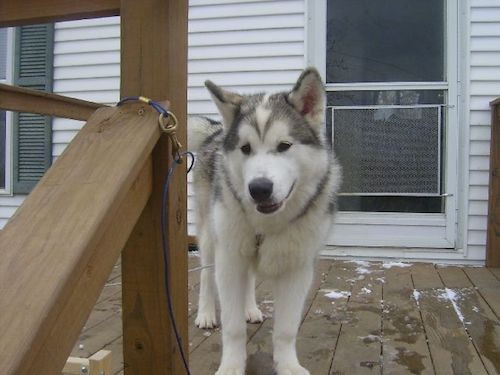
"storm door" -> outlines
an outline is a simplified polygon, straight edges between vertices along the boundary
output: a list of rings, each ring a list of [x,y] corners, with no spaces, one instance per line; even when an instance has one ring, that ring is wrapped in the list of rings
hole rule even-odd
[[[327,85],[327,132],[344,170],[344,180],[338,203],[339,213],[336,226],[330,239],[331,245],[420,247],[437,248],[454,247],[456,150],[456,89],[452,81],[456,75],[455,62],[450,59],[456,47],[449,36],[455,26],[448,21],[455,10],[449,8],[446,0],[355,0],[327,0],[326,5],[326,39],[324,75]]]

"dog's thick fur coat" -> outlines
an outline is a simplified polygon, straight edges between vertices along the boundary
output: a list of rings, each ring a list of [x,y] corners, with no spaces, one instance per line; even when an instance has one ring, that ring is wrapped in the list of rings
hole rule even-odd
[[[273,336],[275,372],[279,375],[300,375],[310,373],[298,363],[295,346],[296,337],[305,298],[312,281],[315,257],[332,223],[336,196],[341,177],[340,169],[324,137],[325,90],[316,69],[310,68],[303,72],[291,92],[272,94],[241,95],[226,91],[207,80],[206,85],[222,117],[222,123],[205,118],[191,118],[189,125],[189,148],[197,153],[194,180],[197,210],[197,232],[203,265],[215,264],[215,273],[210,269],[202,269],[198,314],[195,323],[203,329],[216,326],[216,286],[220,297],[223,349],[222,360],[216,375],[243,375],[245,371],[246,353],[246,321],[259,322],[264,318],[255,301],[255,274],[258,273],[272,280],[274,300],[274,325]]]

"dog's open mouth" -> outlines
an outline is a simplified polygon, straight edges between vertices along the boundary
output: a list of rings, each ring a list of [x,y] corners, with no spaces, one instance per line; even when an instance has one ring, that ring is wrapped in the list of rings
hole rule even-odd
[[[283,201],[276,203],[269,201],[271,202],[264,202],[257,205],[257,210],[262,213],[267,214],[272,213],[276,211],[282,206],[283,202]]]
[[[282,201],[278,202],[277,203],[271,200],[266,201],[264,202],[258,203],[256,207],[257,209],[260,213],[269,214],[275,212],[280,209],[283,204],[290,196],[294,188],[295,184],[295,182],[294,182],[291,187],[287,195]]]

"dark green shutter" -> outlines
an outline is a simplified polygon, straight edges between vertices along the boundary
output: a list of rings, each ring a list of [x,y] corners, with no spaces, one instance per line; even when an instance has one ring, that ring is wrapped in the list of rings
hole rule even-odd
[[[29,193],[52,163],[52,121],[51,117],[25,113],[15,113],[13,131],[13,154],[14,158],[13,179],[13,187],[14,193]],[[51,92],[53,75],[53,49],[54,31],[53,24],[23,26],[16,29],[16,34],[14,74],[14,85],[38,90]]]

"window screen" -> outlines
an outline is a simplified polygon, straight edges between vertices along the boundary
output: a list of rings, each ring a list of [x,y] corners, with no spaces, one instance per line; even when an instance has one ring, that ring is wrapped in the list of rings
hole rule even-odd
[[[440,195],[441,115],[441,106],[378,106],[376,107],[332,107],[332,114],[334,149],[344,170],[342,193],[352,193],[362,195],[376,194],[399,195]]]

